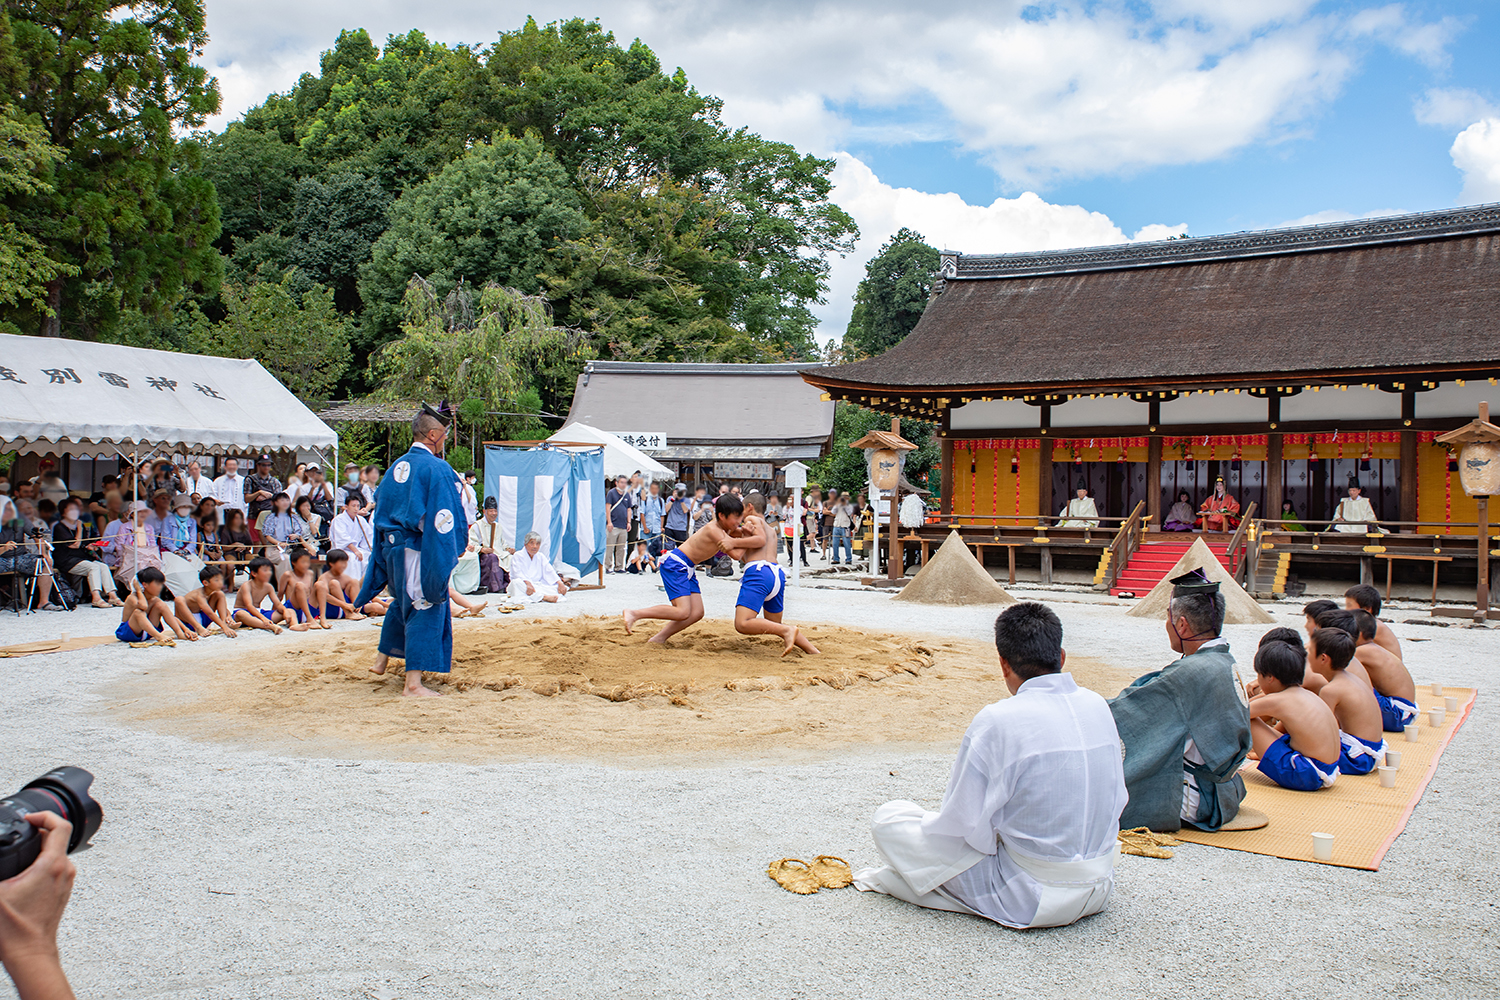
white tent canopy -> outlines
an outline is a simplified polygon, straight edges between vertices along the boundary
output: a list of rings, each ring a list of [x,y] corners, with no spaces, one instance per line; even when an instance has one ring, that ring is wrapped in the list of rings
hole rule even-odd
[[[581,423],[570,423],[549,437],[548,441],[590,443],[604,446],[604,474],[608,481],[619,475],[628,476],[637,471],[641,472],[647,481],[670,481],[674,475],[671,470],[613,434]]]
[[[160,448],[200,454],[336,448],[337,434],[256,361],[135,348],[121,345],[15,335],[0,335],[0,451],[40,454],[98,455]]]

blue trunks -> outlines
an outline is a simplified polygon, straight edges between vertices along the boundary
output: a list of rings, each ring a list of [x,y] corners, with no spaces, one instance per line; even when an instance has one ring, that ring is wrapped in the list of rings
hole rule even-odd
[[[1341,731],[1340,735],[1342,748],[1339,764],[1339,772],[1346,774],[1367,774],[1383,763],[1386,744],[1383,739],[1374,743]]]
[[[344,612],[342,608],[335,605],[329,605],[326,610],[326,616],[327,620],[335,620],[344,618]]]
[[[1311,759],[1291,748],[1289,735],[1283,735],[1267,748],[1260,761],[1258,769],[1282,787],[1302,791],[1316,791],[1333,785],[1339,773],[1338,763],[1325,763]]]
[[[194,612],[201,625],[205,628],[211,627],[215,624],[210,616],[206,613],[202,611]]]
[[[121,622],[115,633],[117,639],[128,643],[137,642],[144,642],[149,640],[149,635],[138,634],[132,630],[128,622]]]
[[[758,614],[763,610],[768,613],[781,613],[784,606],[786,573],[782,566],[763,560],[759,560],[746,564],[736,605],[745,607]]]
[[[696,576],[696,568],[689,558],[682,554],[680,549],[672,549],[659,563],[661,579],[670,601],[701,592]]]
[[[1375,696],[1381,710],[1384,730],[1390,732],[1402,732],[1415,718],[1418,711],[1414,703],[1401,698],[1391,697],[1375,691]]]

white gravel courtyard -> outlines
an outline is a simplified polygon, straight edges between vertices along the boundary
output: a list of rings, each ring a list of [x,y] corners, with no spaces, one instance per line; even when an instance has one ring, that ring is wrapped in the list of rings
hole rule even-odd
[[[1493,997],[1500,972],[1500,709],[1492,688],[1500,647],[1496,631],[1397,623],[1418,689],[1433,681],[1480,688],[1475,708],[1379,872],[1356,871],[1186,844],[1171,861],[1125,857],[1107,910],[1070,928],[1022,932],[849,889],[795,897],[765,877],[767,863],[783,856],[843,855],[856,869],[877,861],[867,827],[872,810],[893,797],[938,804],[957,741],[911,732],[909,742],[742,758],[513,759],[498,733],[491,763],[441,763],[289,754],[285,749],[191,740],[108,718],[112,685],[134,671],[171,686],[175,667],[201,656],[251,663],[287,638],[257,633],[143,651],[114,645],[5,660],[2,793],[62,763],[91,769],[106,818],[91,850],[75,856],[80,872],[61,938],[64,965],[80,998],[706,997],[1234,997]],[[787,618],[987,642],[995,610],[934,608],[893,602],[883,593],[801,587],[787,599]],[[1142,673],[1172,659],[1161,624],[1125,617],[1125,606],[1084,595],[1019,589],[1049,601],[1064,621],[1066,649]],[[113,632],[119,612],[84,608],[71,614],[0,615],[0,643]],[[662,600],[654,578],[608,576],[608,590],[584,593],[536,615],[609,614]],[[709,617],[730,618],[737,582],[703,579]],[[1244,675],[1262,626],[1226,629]],[[1301,628],[1298,605],[1270,606],[1279,623]],[[1384,617],[1427,621],[1424,611],[1391,610]],[[410,706],[392,702],[393,726]]]

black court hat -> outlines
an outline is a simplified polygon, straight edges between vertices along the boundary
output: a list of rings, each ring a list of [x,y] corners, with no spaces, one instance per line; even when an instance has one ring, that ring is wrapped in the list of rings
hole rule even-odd
[[[1217,594],[1221,588],[1219,583],[1208,579],[1206,575],[1200,570],[1195,570],[1171,579],[1173,586],[1172,597],[1177,598],[1198,595],[1210,595]]]
[[[498,510],[498,506],[497,499],[493,496],[487,496],[483,502],[483,508],[486,510]]]
[[[1348,489],[1362,489],[1361,483],[1357,476],[1351,475],[1348,480]]]
[[[451,409],[447,406],[446,401],[441,401],[436,409],[424,402],[420,412],[432,417],[440,422],[444,427],[448,427],[451,423],[452,417]]]
[[[1075,487],[1075,490],[1082,490],[1087,491],[1088,487],[1087,482],[1081,479],[1079,479]]]

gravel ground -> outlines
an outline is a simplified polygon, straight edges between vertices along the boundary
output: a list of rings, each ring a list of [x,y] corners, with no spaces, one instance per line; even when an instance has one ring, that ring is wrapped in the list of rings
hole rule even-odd
[[[102,686],[132,670],[172,683],[170,663],[199,649],[247,655],[278,639],[263,634],[202,647],[133,651],[116,646],[6,661],[6,744],[0,783],[7,790],[62,762],[89,767],[108,817],[91,850],[78,856],[79,877],[63,928],[63,957],[79,996],[188,998],[669,997],[1096,996],[1306,997],[1334,985],[1347,996],[1455,998],[1495,995],[1500,806],[1492,778],[1500,712],[1486,690],[1378,874],[1187,845],[1171,861],[1125,858],[1107,911],[1070,928],[1024,933],[847,889],[803,898],[781,891],[763,872],[775,857],[836,853],[858,867],[876,860],[866,824],[875,806],[894,797],[938,804],[954,746],[911,744],[684,767],[665,760],[650,766],[541,760],[478,766],[285,757],[121,728],[100,717]],[[994,611],[903,606],[878,593],[805,587],[788,601],[789,617],[984,640]],[[1127,618],[1120,603],[1051,591],[1070,649],[1144,672],[1170,659],[1161,625]],[[1479,686],[1489,677],[1500,639],[1487,630],[1396,625],[1406,647],[1416,680]],[[118,615],[86,608],[69,615],[0,616],[0,643],[113,630]],[[607,613],[659,599],[651,581],[623,576],[546,614]],[[704,581],[710,615],[729,616],[735,584]],[[1227,633],[1243,662],[1262,629],[1234,626]],[[1276,606],[1277,618],[1300,627],[1299,611]]]

